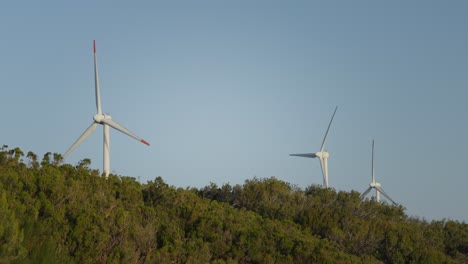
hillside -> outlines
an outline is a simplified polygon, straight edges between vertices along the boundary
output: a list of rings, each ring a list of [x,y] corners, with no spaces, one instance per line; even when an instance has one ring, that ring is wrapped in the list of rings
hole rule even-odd
[[[9,149],[6,145],[0,151],[0,263],[290,263],[468,263],[468,227],[466,223],[450,220],[428,221],[407,217],[404,208],[377,203],[371,200],[361,201],[357,192],[341,192],[310,185],[304,190],[274,178],[248,180],[242,185],[231,186],[210,184],[200,189],[169,186],[159,177],[145,184],[140,183],[134,178],[111,175],[107,180],[89,167],[91,160],[85,159],[75,166],[60,163],[61,155],[46,153],[41,160],[32,152],[25,154],[19,149]]]

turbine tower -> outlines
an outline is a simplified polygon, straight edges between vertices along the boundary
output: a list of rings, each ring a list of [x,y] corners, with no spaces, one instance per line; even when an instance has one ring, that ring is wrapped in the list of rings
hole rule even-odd
[[[314,153],[296,154],[290,154],[290,156],[294,156],[310,158],[319,158],[322,172],[323,176],[323,184],[327,189],[328,187],[328,161],[329,153],[324,149],[328,133],[335,115],[337,110],[338,106],[336,106],[326,132],[321,146],[320,151]]]
[[[95,94],[96,100],[97,114],[93,118],[93,122],[77,140],[73,144],[65,153],[62,158],[65,158],[69,154],[89,136],[96,128],[98,124],[103,125],[103,142],[103,172],[106,177],[110,174],[110,139],[109,126],[149,146],[150,144],[146,141],[136,135],[117,122],[112,119],[110,115],[104,114],[102,112],[101,106],[100,91],[98,73],[97,59],[96,52],[96,43],[94,39],[93,43],[94,51],[94,62],[95,84]]]
[[[381,184],[375,180],[374,160],[374,139],[372,142],[372,181],[369,185],[369,187],[365,192],[361,194],[361,199],[362,199],[373,189],[375,189],[376,193],[376,201],[379,202],[380,202],[380,194],[382,194],[384,196],[395,205],[397,205],[397,203],[393,200],[390,197],[381,187]]]

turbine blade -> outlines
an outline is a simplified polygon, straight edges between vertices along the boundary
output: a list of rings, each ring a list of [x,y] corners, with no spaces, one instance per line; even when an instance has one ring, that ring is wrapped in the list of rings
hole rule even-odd
[[[101,106],[100,91],[98,73],[97,57],[96,52],[96,42],[94,39],[93,43],[94,51],[94,63],[95,81],[95,92],[96,102],[97,112],[98,114],[102,114]]]
[[[372,182],[375,183],[375,177],[374,162],[374,139],[372,142]]]
[[[79,145],[96,129],[97,125],[97,123],[93,122],[85,131],[73,144],[65,153],[63,156],[64,159],[69,153],[70,153]]]
[[[374,187],[383,195],[395,205],[397,205],[397,203],[392,199],[390,197],[381,187],[376,187],[378,186]]]
[[[101,122],[108,125],[113,128],[135,139],[149,146],[150,144],[146,141],[136,135],[123,126],[117,122],[109,118],[104,118]]]
[[[103,173],[104,173],[106,178],[107,178],[110,172],[110,129],[108,125],[104,124],[103,127]]]
[[[322,172],[323,178],[323,183],[324,181],[323,185],[327,188],[328,187],[327,185],[325,173],[324,168],[325,166],[323,158],[320,157],[319,160],[320,158],[320,164]]]
[[[328,189],[328,158],[324,157],[326,158],[323,158],[324,166],[324,179],[325,185]]]
[[[306,157],[307,158],[315,158],[317,157],[315,153],[308,153],[304,154],[290,154],[290,156]]]
[[[372,187],[369,187],[366,191],[361,194],[360,198],[363,199],[372,189]]]
[[[328,127],[322,143],[320,150],[320,152],[322,152],[324,148],[326,142],[327,136],[333,120],[337,110],[338,106],[336,106],[336,107],[333,114]]]

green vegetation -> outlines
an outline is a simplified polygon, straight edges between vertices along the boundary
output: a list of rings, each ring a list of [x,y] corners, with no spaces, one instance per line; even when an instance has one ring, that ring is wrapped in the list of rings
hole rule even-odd
[[[134,178],[111,175],[107,180],[89,167],[91,161],[87,158],[75,166],[60,163],[61,155],[48,153],[39,162],[36,154],[30,152],[26,155],[19,149],[9,149],[5,145],[0,151],[0,263],[468,263],[468,224],[450,220],[428,222],[406,216],[403,208],[377,203],[371,200],[361,202],[357,192],[340,192],[311,185],[304,190],[274,178],[248,180],[242,185],[210,185],[200,189],[192,188],[182,189],[167,185],[160,177],[145,184],[138,183]]]

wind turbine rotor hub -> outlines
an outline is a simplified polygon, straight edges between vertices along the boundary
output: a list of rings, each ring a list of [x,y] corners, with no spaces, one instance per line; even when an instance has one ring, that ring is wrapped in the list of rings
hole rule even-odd
[[[102,121],[105,117],[103,114],[96,114],[93,118],[93,120],[97,123],[101,123]]]
[[[97,123],[101,124],[104,119],[112,119],[110,115],[102,114],[96,114],[93,118],[93,120]]]
[[[93,120],[97,123],[101,123],[101,122],[104,118],[105,117],[101,114],[96,114],[93,118]]]
[[[315,155],[319,158],[327,158],[329,157],[329,153],[325,151],[320,151],[322,152],[316,152]]]

